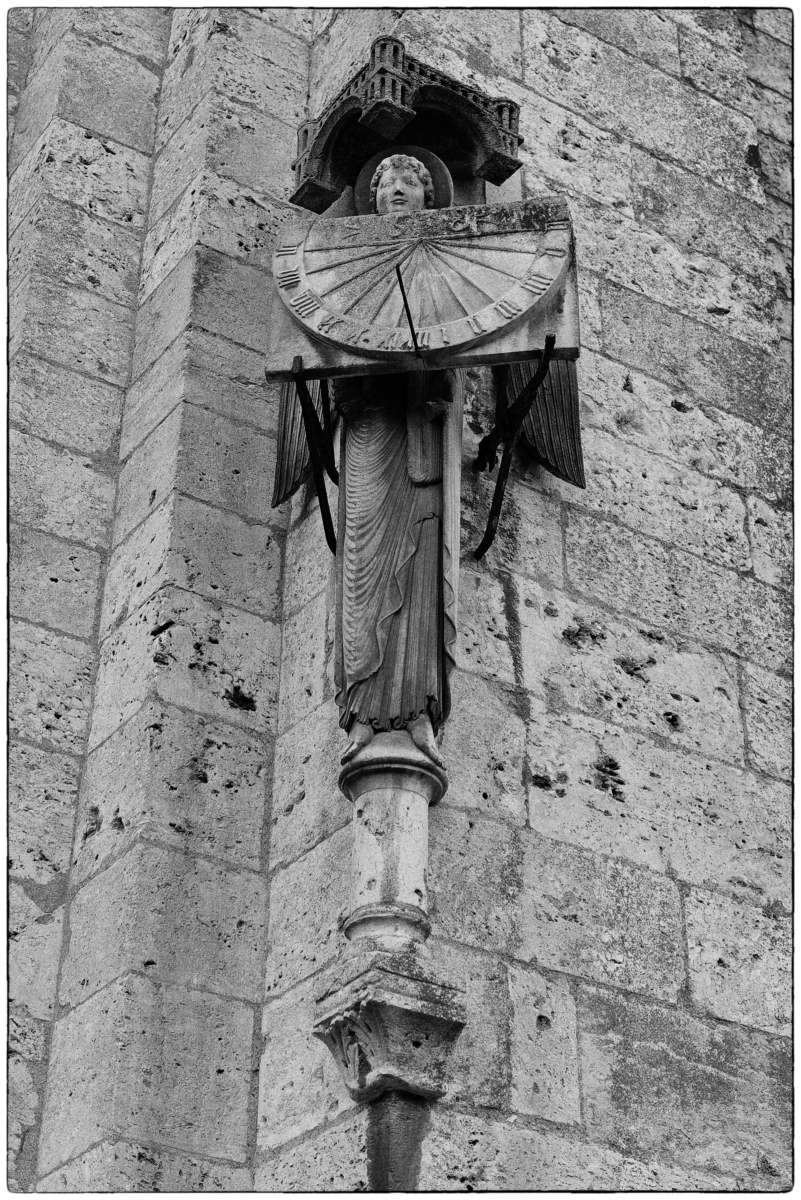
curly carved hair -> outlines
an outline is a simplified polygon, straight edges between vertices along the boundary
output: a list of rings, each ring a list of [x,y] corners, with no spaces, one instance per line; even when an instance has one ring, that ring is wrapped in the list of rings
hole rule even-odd
[[[381,161],[372,178],[370,189],[370,204],[372,212],[376,212],[376,196],[380,181],[385,172],[391,168],[411,168],[418,177],[424,188],[425,208],[433,208],[435,197],[433,180],[428,170],[422,162],[411,156],[400,154],[394,154]]]

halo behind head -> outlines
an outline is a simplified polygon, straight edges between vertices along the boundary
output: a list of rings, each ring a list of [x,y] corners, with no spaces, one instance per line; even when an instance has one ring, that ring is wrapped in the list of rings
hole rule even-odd
[[[441,208],[450,207],[453,202],[453,183],[448,169],[439,157],[422,147],[407,145],[397,146],[393,145],[374,155],[366,162],[359,173],[354,190],[356,210],[359,215],[369,215],[374,213],[371,202],[371,193],[372,183],[378,167],[386,159],[402,156],[414,159],[423,164],[431,178],[433,189],[433,208]]]

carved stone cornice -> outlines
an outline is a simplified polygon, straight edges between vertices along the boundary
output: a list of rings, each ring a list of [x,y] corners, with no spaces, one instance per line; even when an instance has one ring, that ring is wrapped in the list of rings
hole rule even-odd
[[[318,995],[314,1036],[323,1041],[334,1055],[351,1096],[358,1102],[372,1100],[387,1090],[403,1091],[435,1100],[446,1092],[445,1068],[449,1053],[466,1021],[459,989],[436,979],[419,956],[411,951],[399,956],[375,950],[350,955],[327,976]]]
[[[298,130],[298,155],[293,164],[297,184],[291,202],[319,213],[324,211],[337,199],[346,183],[332,163],[332,148],[343,128],[355,120],[359,127],[387,140],[394,139],[420,110],[444,112],[470,131],[473,148],[472,175],[499,185],[520,167],[516,154],[523,140],[519,133],[519,106],[509,98],[488,96],[427,65],[407,53],[403,41],[386,35],[373,42],[368,63],[359,70],[318,118],[304,122]]]

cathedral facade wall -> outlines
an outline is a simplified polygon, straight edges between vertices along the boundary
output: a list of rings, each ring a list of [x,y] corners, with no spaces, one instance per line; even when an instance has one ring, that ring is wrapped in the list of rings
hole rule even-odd
[[[381,1111],[351,1101],[328,1049],[310,1036],[317,980],[341,950],[350,893],[351,810],[336,784],[342,744],[334,698],[334,571],[310,489],[270,509],[279,389],[264,380],[272,247],[293,215],[295,129],[334,98],[383,32],[458,80],[520,104],[523,169],[486,200],[566,193],[575,229],[583,344],[578,366],[587,490],[578,491],[516,454],[496,545],[476,563],[493,484],[471,466],[494,417],[487,370],[468,371],[463,472],[459,637],[451,714],[442,742],[450,789],[430,814],[431,955],[465,992],[469,1018],[449,1063],[448,1095],[417,1113],[403,1183],[410,1190],[771,1190],[789,1186],[790,629],[789,106],[790,15],[784,10],[209,9],[13,9],[10,16],[11,584],[11,1009],[12,1185],[20,1190],[364,1190],[381,1182]]]

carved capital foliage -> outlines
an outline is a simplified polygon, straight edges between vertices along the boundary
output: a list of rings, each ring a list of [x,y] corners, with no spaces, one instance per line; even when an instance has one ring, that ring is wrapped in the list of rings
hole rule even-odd
[[[517,156],[522,139],[518,132],[519,106],[505,97],[490,97],[409,56],[401,40],[385,35],[373,42],[369,61],[349,81],[331,104],[314,120],[304,122],[298,130],[298,153],[295,161],[296,189],[290,201],[316,212],[324,212],[349,182],[355,162],[360,166],[371,153],[398,136],[419,115],[446,117],[464,132],[463,154],[448,165],[453,169],[499,185],[520,167]]]
[[[456,988],[419,974],[419,964],[415,965],[416,976],[400,975],[393,969],[403,965],[404,957],[373,952],[356,956],[347,962],[345,972],[340,969],[338,978],[329,978],[327,990],[318,1001],[314,1035],[324,1042],[334,1055],[351,1096],[358,1102],[373,1100],[386,1090],[404,1091],[435,1100],[446,1092],[445,1069],[449,1052],[464,1025],[464,1015]]]

